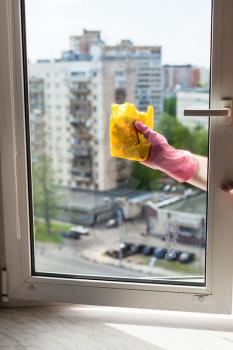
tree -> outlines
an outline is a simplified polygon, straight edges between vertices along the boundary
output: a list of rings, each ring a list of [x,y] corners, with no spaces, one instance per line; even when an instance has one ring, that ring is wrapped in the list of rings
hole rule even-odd
[[[132,162],[131,175],[132,178],[137,179],[139,183],[138,184],[137,189],[139,189],[149,191],[158,190],[159,188],[159,179],[160,179],[165,176],[162,172],[158,171],[156,171],[143,165],[138,162]]]
[[[190,129],[181,123],[176,117],[172,117],[166,114],[160,117],[158,126],[157,131],[165,136],[170,144],[176,148],[189,150],[196,154],[203,155],[207,155],[208,151],[208,132],[200,125],[199,125],[192,129]]]
[[[174,117],[176,116],[176,97],[172,97],[168,98],[164,98],[163,103],[163,107],[164,113]]]
[[[189,149],[192,141],[191,140],[191,131],[186,127],[180,123],[176,117],[171,117],[170,115],[164,114],[166,115],[162,115],[159,119],[159,123],[157,129],[157,131],[165,136],[169,143],[170,144],[176,148],[184,148]]]
[[[206,156],[208,155],[208,133],[203,127],[198,125],[198,126],[195,127],[193,133],[193,140],[192,149],[193,153],[194,153],[201,155]]]
[[[54,172],[52,166],[51,161],[48,156],[44,155],[39,158],[37,163],[34,164],[32,168],[33,184],[33,191],[34,213],[35,217],[39,218],[43,218],[45,221],[47,234],[51,235],[51,223],[52,219],[56,216],[58,205],[59,200],[56,192],[56,186],[54,180]]]

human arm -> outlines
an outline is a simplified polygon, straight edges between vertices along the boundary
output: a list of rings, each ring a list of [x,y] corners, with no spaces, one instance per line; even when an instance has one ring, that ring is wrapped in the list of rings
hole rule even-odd
[[[207,190],[207,174],[208,162],[208,158],[203,156],[198,155],[194,155],[197,160],[198,165],[197,170],[193,177],[189,180],[187,182],[191,184],[204,190]]]
[[[141,162],[142,164],[154,169],[156,169],[164,172],[176,180],[180,182],[187,182],[198,187],[206,190],[207,184],[207,158],[201,156],[193,155],[191,152],[177,149],[168,144],[166,138],[162,135],[154,131],[142,123],[143,122],[136,121],[135,124],[136,129],[143,134],[146,139],[151,143],[151,147],[150,152],[147,159]]]

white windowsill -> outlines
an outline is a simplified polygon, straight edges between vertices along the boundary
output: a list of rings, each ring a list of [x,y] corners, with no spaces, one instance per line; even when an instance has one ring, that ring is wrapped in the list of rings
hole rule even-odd
[[[148,350],[197,349],[207,350],[232,349],[233,337],[233,316],[210,315],[187,313],[131,309],[66,305],[60,306],[29,307],[11,308],[2,308],[0,314],[0,344],[6,348],[17,348],[17,346],[24,348],[47,349],[82,349],[86,350],[93,349],[121,349]]]

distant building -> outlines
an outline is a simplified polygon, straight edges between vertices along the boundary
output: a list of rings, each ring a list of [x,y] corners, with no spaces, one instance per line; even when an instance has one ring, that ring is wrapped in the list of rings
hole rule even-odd
[[[195,191],[193,193],[175,196],[156,203],[149,203],[150,207],[157,215],[152,214],[150,219],[153,223],[153,229],[152,234],[163,237],[166,233],[166,228],[170,219],[174,225],[175,224],[178,236],[177,237],[178,242],[194,245],[204,245],[206,238],[206,229],[205,225],[206,221],[206,215],[207,197],[205,192]]]
[[[90,58],[91,60],[95,59],[99,59],[101,55],[101,50],[104,45],[104,43],[101,38],[101,32],[99,31],[94,31],[86,30],[84,29],[82,35],[75,36],[71,36],[70,39],[70,53],[72,53],[78,57],[86,58],[86,59]],[[63,58],[65,58],[64,53],[63,54]]]
[[[30,112],[33,156],[40,152],[42,139],[44,152],[51,157],[55,171],[57,183],[63,186],[104,190],[112,188],[118,185],[128,177],[130,170],[130,162],[110,157],[109,148],[109,119],[111,112],[111,104],[128,102],[135,103],[140,110],[145,110],[148,104],[153,104],[157,116],[162,112],[162,80],[161,47],[135,46],[128,40],[122,40],[120,44],[115,46],[107,46],[103,42],[99,31],[90,31],[84,30],[82,35],[70,37],[70,50],[62,52],[60,59],[52,60],[41,60],[34,64],[29,64],[30,102]],[[39,123],[42,118],[45,124]],[[39,136],[43,132],[43,138]]]
[[[208,68],[204,67],[200,67],[200,86],[207,89],[209,88],[210,74],[210,70]]]
[[[105,141],[102,145],[102,151],[100,154],[105,155],[105,167],[103,161],[98,165],[102,168],[102,172],[100,180],[110,184],[110,182],[115,181],[115,185],[120,183],[126,179],[129,174],[131,165],[130,162],[122,159],[114,159],[110,157],[109,151],[108,140],[109,119],[111,103],[123,103],[127,101],[135,103],[138,109],[146,111],[149,104],[153,106],[155,111],[155,118],[162,113],[162,79],[161,56],[161,47],[150,47],[134,46],[130,40],[122,40],[120,44],[115,46],[104,46],[102,53],[103,69],[102,73],[103,85],[104,116],[107,112],[106,118],[99,118],[99,132],[105,132]],[[102,140],[104,138],[98,137]]]
[[[73,186],[73,181],[72,171],[76,166],[74,159],[75,129],[73,126],[75,123],[75,106],[73,102],[74,94],[76,93],[74,79],[80,85],[80,89],[84,94],[84,84],[88,84],[92,68],[91,62],[51,62],[37,63],[29,65],[29,79],[30,89],[29,94],[36,88],[38,79],[43,82],[43,118],[46,123],[46,131],[44,132],[43,124],[38,125],[39,114],[36,122],[35,118],[37,111],[36,105],[30,102],[30,109],[31,129],[34,129],[33,125],[37,124],[37,132],[30,131],[35,135],[32,140],[32,149],[37,154],[37,146],[42,134],[46,138],[45,143],[46,145],[45,152],[52,160],[56,178],[56,182],[61,185]],[[81,110],[82,114],[82,118],[91,118],[87,111]],[[85,143],[85,149],[88,149],[89,144]],[[85,93],[82,97],[86,99]],[[84,162],[84,169],[86,166],[86,162]],[[81,181],[80,186],[84,186]],[[91,185],[88,181],[86,185]]]
[[[133,189],[124,187],[108,191],[100,191],[85,189],[73,189],[60,187],[58,191],[58,195],[62,200],[57,209],[57,218],[66,222],[70,222],[76,224],[86,225],[90,226],[101,222],[105,222],[110,219],[117,217],[117,208],[121,208],[124,220],[130,220],[141,217],[145,202],[153,199],[159,201],[162,196],[158,193],[154,193],[150,191],[134,190]]]
[[[36,77],[32,77],[29,82],[29,97],[30,119],[30,138],[31,144],[32,162],[35,162],[40,157],[47,154],[47,149],[48,147],[47,142],[48,138],[47,131],[47,123],[45,110],[44,81],[42,78]]]
[[[170,92],[174,92],[177,88],[179,89],[196,88],[200,86],[200,71],[199,67],[193,66],[189,64],[185,65],[164,65],[163,68],[163,87],[165,94]]]
[[[134,97],[136,105],[139,110],[146,110],[149,104],[153,106],[156,114],[160,115],[162,111],[162,77],[161,54],[161,47],[157,46],[134,46],[130,40],[122,40],[120,44],[115,46],[105,46],[103,52],[103,59],[108,62],[115,61],[113,62],[129,61],[133,62],[133,67],[130,68],[134,70],[135,77],[133,83],[134,93]]]
[[[209,107],[209,91],[204,89],[198,89],[194,90],[185,90],[177,91],[176,96],[177,101],[176,104],[177,111],[176,112],[177,117],[180,122],[190,128],[192,128],[198,125],[199,125],[203,126],[207,131],[208,129],[208,118],[206,117],[185,117],[184,114],[184,109],[191,108],[202,109],[200,108],[206,109],[210,108]]]

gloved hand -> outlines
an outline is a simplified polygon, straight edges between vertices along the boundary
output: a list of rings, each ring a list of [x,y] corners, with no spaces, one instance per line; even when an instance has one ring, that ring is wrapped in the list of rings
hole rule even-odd
[[[180,182],[184,182],[190,180],[196,173],[198,169],[198,163],[196,158],[193,154],[188,151],[176,149],[169,145],[165,137],[149,128],[140,121],[136,121],[135,124],[136,129],[143,134],[146,139],[151,143],[151,148],[148,157],[145,161],[139,162],[151,168],[163,171],[168,175],[172,177],[176,180]]]

